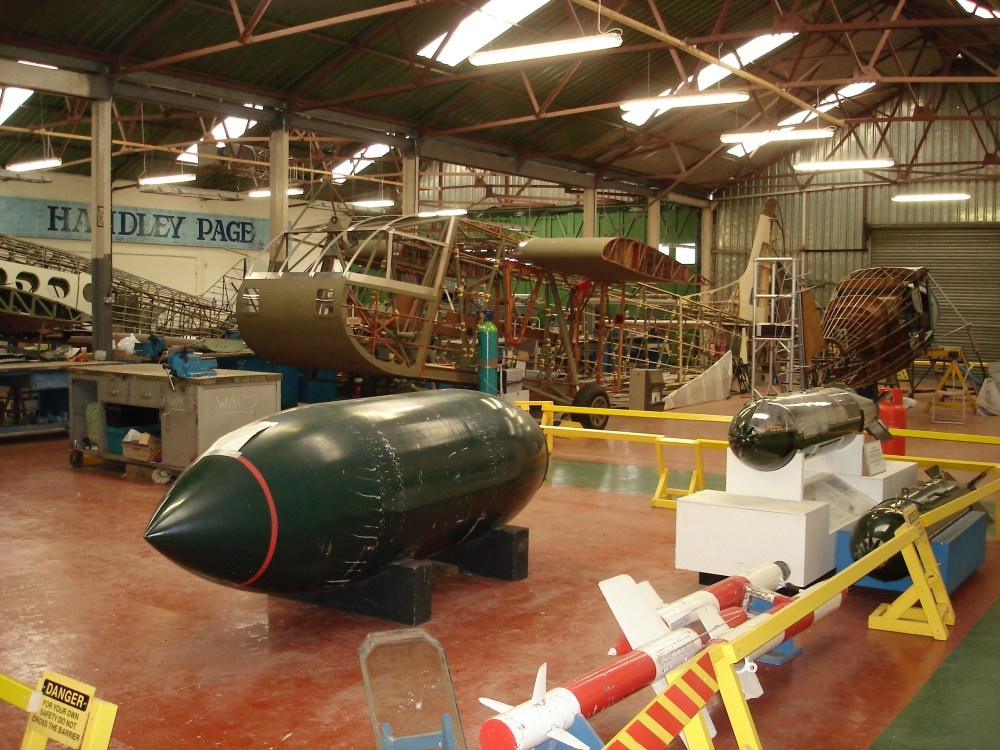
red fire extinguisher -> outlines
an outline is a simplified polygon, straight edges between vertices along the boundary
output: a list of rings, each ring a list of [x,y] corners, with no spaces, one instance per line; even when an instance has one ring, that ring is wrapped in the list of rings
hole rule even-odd
[[[906,409],[903,403],[902,388],[881,388],[882,396],[879,401],[879,418],[892,432],[894,428],[906,429]],[[898,436],[882,442],[883,453],[887,455],[905,455],[905,437]]]

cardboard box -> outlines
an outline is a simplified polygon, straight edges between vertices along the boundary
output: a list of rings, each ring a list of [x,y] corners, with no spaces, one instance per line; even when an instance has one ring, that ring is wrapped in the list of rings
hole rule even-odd
[[[123,456],[128,459],[146,462],[151,462],[161,452],[161,443],[160,439],[148,433],[141,433],[137,439],[133,441],[122,441],[123,452]]]

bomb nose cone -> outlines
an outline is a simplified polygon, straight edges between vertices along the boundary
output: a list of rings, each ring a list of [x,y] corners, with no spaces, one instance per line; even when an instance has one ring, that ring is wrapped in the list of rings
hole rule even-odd
[[[730,449],[744,464],[761,471],[771,471],[781,468],[790,462],[796,453],[794,428],[789,426],[782,411],[771,407],[765,402],[758,401],[747,404],[736,414],[730,424],[728,435]]]
[[[154,548],[179,565],[214,581],[236,587],[250,587],[266,570],[274,551],[277,535],[277,521],[270,489],[254,466],[243,457],[212,454],[203,456],[184,472],[164,497],[149,523],[143,536]]]

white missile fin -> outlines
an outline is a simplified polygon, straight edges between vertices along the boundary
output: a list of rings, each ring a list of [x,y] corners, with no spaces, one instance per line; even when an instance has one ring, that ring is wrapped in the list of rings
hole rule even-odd
[[[712,719],[707,707],[702,707],[701,712],[703,718],[710,738],[715,738],[717,734],[717,730]]]
[[[637,584],[637,586],[651,608],[656,609],[664,604],[663,602],[652,586],[648,581],[644,581]]]
[[[698,608],[695,612],[696,616],[699,618],[706,632],[713,638],[717,637],[730,629],[717,609],[709,605]]]
[[[508,704],[485,697],[480,697],[479,700],[481,704],[501,714],[510,710],[515,707]]]
[[[590,746],[564,729],[555,728],[546,733],[547,737],[577,750],[591,750]]]
[[[541,703],[544,699],[547,691],[546,687],[547,681],[547,663],[542,663],[537,672],[531,700],[531,704],[536,704]]]
[[[628,641],[634,647],[646,644],[671,632],[657,613],[655,608],[650,606],[640,586],[626,573],[600,582],[599,586],[611,610]]]
[[[737,675],[744,695],[747,700],[755,699],[763,695],[763,688],[756,673],[756,662],[747,661],[743,669],[737,670]]]

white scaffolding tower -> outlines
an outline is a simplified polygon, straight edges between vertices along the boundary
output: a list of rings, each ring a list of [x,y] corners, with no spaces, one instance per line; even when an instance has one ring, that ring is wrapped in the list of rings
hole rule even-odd
[[[800,333],[801,302],[797,258],[756,258],[754,272],[751,356],[751,377],[752,397],[758,397],[804,389],[804,366]]]

